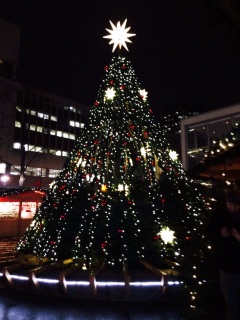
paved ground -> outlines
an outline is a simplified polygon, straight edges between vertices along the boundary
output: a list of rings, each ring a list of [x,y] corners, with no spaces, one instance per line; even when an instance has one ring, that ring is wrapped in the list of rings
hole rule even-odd
[[[59,299],[51,297],[44,297],[40,295],[29,294],[26,290],[22,292],[18,292],[4,288],[0,288],[0,320],[75,320],[79,319],[84,320],[166,320],[186,320],[180,313],[179,309],[171,303],[157,302],[146,302],[142,301],[134,302],[120,301],[122,302],[91,301],[71,300],[63,298]],[[0,253],[12,251],[16,243],[16,239],[12,239],[10,240],[0,240]]]
[[[142,301],[133,302],[127,301],[115,302],[96,301],[70,300],[62,298],[45,297],[28,293],[28,287],[24,288],[23,292],[16,292],[5,288],[0,288],[0,320],[78,320],[134,320],[220,320],[224,319],[223,313],[223,303],[221,294],[214,284],[213,288],[209,287],[202,295],[206,312],[197,316],[196,314],[192,315],[186,314],[179,304],[177,306],[173,299],[168,299],[161,301],[146,302]],[[0,252],[11,250],[14,245],[15,239],[12,242],[0,240]]]
[[[27,295],[20,295],[15,293],[3,291],[0,290],[0,320],[186,320],[180,316],[176,310],[174,310],[169,306],[159,306],[158,304],[148,303],[130,303],[88,302],[81,302],[77,301],[73,302],[62,301],[52,299],[48,299]]]

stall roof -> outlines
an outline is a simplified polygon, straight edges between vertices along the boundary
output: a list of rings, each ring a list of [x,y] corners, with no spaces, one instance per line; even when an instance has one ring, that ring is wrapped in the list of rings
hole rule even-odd
[[[8,189],[0,189],[0,202],[11,201],[30,201],[37,202],[41,201],[43,197],[46,193],[46,190],[44,189],[35,189],[15,188],[10,188]]]

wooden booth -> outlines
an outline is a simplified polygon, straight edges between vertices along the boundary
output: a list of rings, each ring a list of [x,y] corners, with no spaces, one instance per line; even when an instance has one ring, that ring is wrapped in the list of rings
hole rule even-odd
[[[18,190],[12,190],[2,191],[0,195],[0,239],[16,237],[19,237],[23,235],[26,229],[30,224],[35,213],[39,205],[41,204],[43,196],[45,195],[45,191],[40,189],[38,190],[28,189]]]

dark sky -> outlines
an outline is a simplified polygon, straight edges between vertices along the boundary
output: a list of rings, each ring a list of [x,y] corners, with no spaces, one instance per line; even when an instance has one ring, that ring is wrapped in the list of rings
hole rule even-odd
[[[109,19],[113,22],[128,20],[127,25],[131,27],[130,32],[137,34],[132,39],[132,43],[128,44],[129,51],[121,51],[131,62],[142,87],[147,90],[150,104],[156,114],[179,104],[188,105],[200,105],[204,108],[218,108],[240,102],[240,55],[236,54],[228,41],[223,27],[211,28],[211,14],[204,9],[203,0],[172,0],[140,1],[130,0],[126,1],[58,0],[0,0],[0,18],[4,19],[17,25],[22,28],[21,71],[27,81],[53,92],[89,105],[93,104],[104,75],[104,67],[109,64],[112,56],[112,48],[103,37],[108,34],[105,28],[110,28]]]

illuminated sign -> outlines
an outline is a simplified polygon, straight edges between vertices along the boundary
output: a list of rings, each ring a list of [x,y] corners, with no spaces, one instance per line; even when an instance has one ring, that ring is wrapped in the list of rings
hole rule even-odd
[[[0,219],[14,219],[18,218],[19,212],[19,202],[0,202]]]
[[[34,215],[36,212],[37,205],[36,202],[22,202],[21,218],[24,219],[32,219]]]
[[[5,201],[7,202],[0,202],[0,219],[17,219],[19,216],[19,208],[20,202],[9,202]],[[21,214],[21,218],[24,219],[32,219],[34,215],[36,212],[37,207],[40,205],[40,202],[22,202]]]

